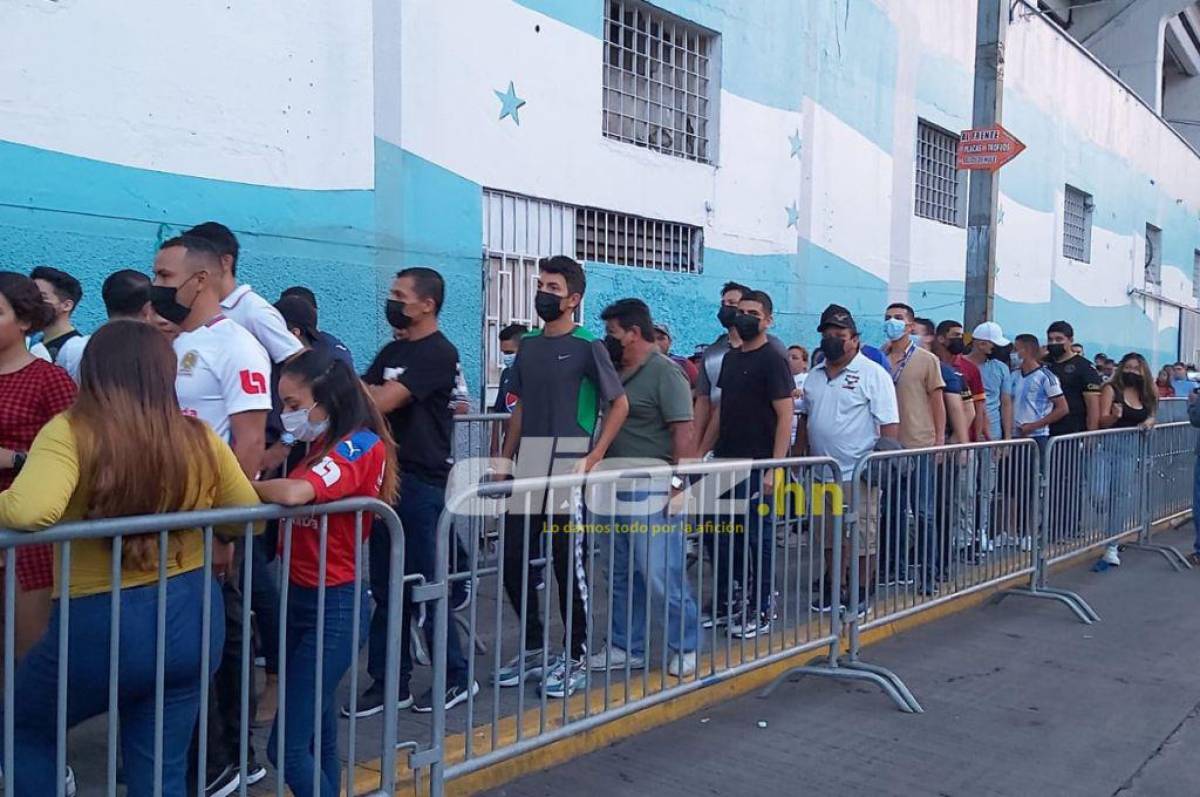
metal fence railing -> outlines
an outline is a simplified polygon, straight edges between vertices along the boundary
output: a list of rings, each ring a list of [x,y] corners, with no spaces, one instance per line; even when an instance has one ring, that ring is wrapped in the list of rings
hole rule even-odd
[[[1185,422],[1189,419],[1187,413],[1188,403],[1188,397],[1177,397],[1160,399],[1156,413],[1156,419],[1160,425],[1179,422]]]
[[[287,722],[312,710],[316,749],[347,763],[339,779],[347,794],[391,794],[403,776],[439,795],[446,781],[754,669],[814,657],[774,679],[767,694],[796,674],[843,679],[876,686],[904,711],[923,710],[899,675],[861,660],[861,643],[867,633],[975,591],[1031,596],[1063,603],[1084,623],[1100,619],[1081,596],[1052,586],[1053,567],[1116,542],[1159,552],[1177,569],[1189,566],[1179,553],[1152,536],[1152,527],[1186,517],[1190,509],[1197,430],[1186,423],[1164,423],[1151,430],[1116,430],[1054,438],[1043,453],[1033,439],[870,453],[848,474],[827,458],[696,462],[672,468],[656,464],[500,481],[486,470],[492,430],[508,416],[461,416],[456,432],[457,468],[435,536],[431,571],[406,573],[406,538],[394,510],[377,501],[358,500],[301,508],[260,507],[65,524],[37,533],[0,532],[5,581],[3,773],[12,794],[24,794],[21,779],[34,758],[24,755],[25,697],[45,692],[53,719],[53,772],[72,764],[93,793],[116,794],[120,759],[127,779],[139,777],[135,746],[118,747],[117,733],[137,712],[122,710],[121,682],[108,678],[91,714],[107,714],[102,743],[76,746],[105,752],[101,762],[67,747],[67,729],[81,718],[74,710],[75,637],[89,627],[92,597],[62,596],[47,644],[57,655],[43,690],[23,689],[28,663],[14,654],[15,549],[28,544],[55,543],[65,584],[84,545],[109,550],[112,579],[122,577],[121,540],[134,534],[157,533],[160,568],[154,583],[105,601],[99,616],[118,631],[85,655],[115,674],[135,639],[146,640],[158,694],[148,702],[152,778],[178,779],[177,760],[202,789],[210,748],[203,732],[182,760],[169,727],[172,581],[165,566],[176,529],[202,536],[206,553],[198,579],[213,580],[212,541],[224,535],[240,540],[244,558],[229,580],[250,594],[256,524],[278,518],[283,574],[298,535],[314,535],[324,563],[328,552],[327,517],[352,512],[361,531],[372,518],[390,533],[354,544],[355,580],[348,596],[319,589],[309,609],[318,643],[328,640],[336,601],[350,601],[349,662],[335,699],[351,718],[337,750],[327,748],[329,691],[313,691],[297,708],[290,619],[298,608],[296,587],[281,578],[279,734],[269,743],[251,727],[254,619],[247,602],[228,622],[241,633],[235,656],[237,755],[244,782],[254,745],[277,765],[273,793],[286,794]],[[399,703],[402,645],[430,667],[413,677],[443,696],[448,685],[472,684],[453,711],[434,699],[427,717],[382,710],[375,719],[354,717],[364,678],[360,613],[371,602],[383,607],[386,647],[383,707]],[[221,593],[203,590],[191,607],[206,663],[220,643]],[[196,669],[199,728],[212,724],[209,681]],[[400,631],[404,591],[430,644]],[[367,561],[387,564],[391,576],[372,593],[365,588]],[[146,627],[130,632],[135,598],[151,601]],[[309,762],[299,770],[316,785],[322,766]],[[391,548],[364,556],[390,536]]]
[[[440,739],[398,741],[397,712],[383,712],[369,771],[360,767],[355,718],[361,635],[360,613],[369,598],[362,577],[343,588],[325,586],[330,515],[353,514],[356,532],[353,558],[357,573],[363,573],[363,532],[375,517],[390,536],[388,604],[399,605],[404,578],[404,533],[393,509],[376,499],[350,499],[320,506],[234,508],[66,523],[38,532],[0,531],[0,553],[4,558],[4,656],[3,768],[6,795],[65,794],[70,761],[67,730],[89,717],[107,715],[103,744],[106,760],[75,779],[84,793],[117,794],[119,746],[128,794],[181,793],[191,778],[202,795],[210,774],[210,730],[219,719],[209,705],[215,686],[208,676],[220,659],[226,630],[238,634],[225,677],[234,683],[235,706],[224,705],[220,719],[236,730],[236,765],[240,772],[240,794],[247,794],[248,762],[254,760],[252,739],[253,629],[249,599],[236,615],[225,610],[218,578],[247,597],[251,594],[253,549],[266,521],[279,521],[281,572],[279,611],[279,702],[270,746],[262,750],[276,767],[274,794],[286,794],[285,779],[312,780],[314,794],[328,793],[328,782],[355,794],[355,784],[378,777],[369,794],[395,793],[397,748],[413,750],[412,764],[424,766],[440,755]],[[16,552],[25,545],[50,543],[55,545],[57,598],[48,631],[18,663],[15,650]],[[108,558],[108,584],[126,584],[134,571],[123,560],[123,540],[146,533],[157,539],[157,568],[152,583],[110,591],[72,596],[73,551],[94,563],[97,555]],[[348,656],[350,723],[345,754],[331,748],[329,721],[338,710],[325,701],[322,667],[341,667]],[[319,552],[319,581],[308,596],[288,579],[293,548],[301,535],[314,535]],[[387,615],[384,699],[391,706],[398,702],[399,611]],[[311,714],[314,741],[307,757],[287,743],[289,693]],[[175,562],[184,536],[203,541],[203,563],[195,569],[168,575],[168,562]],[[236,563],[225,576],[214,567],[214,544],[237,543]],[[307,648],[296,649],[301,634],[326,655],[300,659]],[[415,594],[413,601],[443,604],[435,592]],[[340,775],[330,772],[343,755],[350,765]],[[288,676],[301,679],[301,688],[289,687]],[[52,716],[54,731],[49,737],[44,729]]]
[[[795,460],[714,462],[534,478],[473,486],[448,500],[440,540],[463,515],[501,516],[493,556],[468,555],[471,571],[451,574],[447,555],[440,557],[450,582],[471,579],[475,598],[467,610],[465,649],[488,649],[482,662],[468,661],[467,681],[478,678],[492,688],[470,698],[452,730],[464,733],[462,759],[447,763],[445,778],[459,776],[659,702],[806,650],[825,648],[824,663],[802,668],[806,674],[875,682],[907,711],[908,704],[884,678],[838,667],[837,654],[844,617],[821,598],[842,593],[842,483],[832,460]],[[692,482],[685,492],[671,489],[672,478]]]

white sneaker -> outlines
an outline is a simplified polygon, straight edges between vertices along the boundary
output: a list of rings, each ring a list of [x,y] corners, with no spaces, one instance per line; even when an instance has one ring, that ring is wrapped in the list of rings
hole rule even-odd
[[[623,669],[628,665],[632,669],[641,669],[645,667],[644,658],[630,655],[622,649],[614,646],[606,646],[597,653],[590,656],[587,661],[588,670],[599,671]]]
[[[675,677],[684,677],[695,673],[697,662],[697,655],[695,651],[676,653],[672,656],[668,664],[668,674]]]
[[[1104,562],[1105,562],[1111,566],[1120,566],[1121,562],[1119,556],[1118,547],[1115,543],[1107,546],[1104,554],[1102,558]]]

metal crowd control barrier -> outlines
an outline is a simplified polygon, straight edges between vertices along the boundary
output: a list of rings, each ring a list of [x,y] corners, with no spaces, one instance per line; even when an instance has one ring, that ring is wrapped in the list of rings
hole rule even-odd
[[[1179,422],[1186,422],[1188,418],[1187,413],[1188,401],[1187,397],[1177,397],[1173,398],[1160,398],[1156,414],[1159,425]]]
[[[848,614],[856,620],[849,624],[849,651],[844,666],[865,669],[890,679],[918,711],[920,706],[894,672],[858,661],[861,632],[929,609],[958,596],[1000,586],[1028,577],[1032,585],[1036,569],[1038,469],[1038,451],[1032,440],[1011,440],[928,449],[879,451],[866,455],[856,467],[852,490],[854,510],[849,531],[851,558],[859,564],[849,570]],[[1053,595],[1012,585],[1006,593],[1061,600]]]
[[[1159,424],[1150,432],[1147,474],[1149,482],[1148,508],[1151,524],[1170,523],[1174,527],[1179,520],[1186,520],[1192,510],[1197,437],[1200,431],[1186,422]]]
[[[388,606],[399,607],[403,583],[420,577],[404,578],[404,534],[394,510],[376,499],[350,499],[323,505],[288,508],[267,505],[65,523],[37,532],[0,531],[0,549],[5,561],[3,765],[6,792],[37,773],[21,772],[30,759],[16,759],[16,744],[25,740],[15,717],[18,686],[32,677],[55,678],[55,779],[60,797],[64,794],[67,755],[69,660],[81,654],[72,650],[72,620],[73,608],[89,616],[87,602],[103,599],[110,629],[107,649],[90,652],[93,657],[107,656],[108,669],[105,794],[117,795],[117,736],[122,723],[146,719],[120,713],[125,700],[117,679],[123,665],[122,646],[139,640],[122,640],[122,614],[136,610],[131,592],[154,589],[155,627],[143,629],[154,643],[153,740],[153,794],[164,792],[164,763],[168,757],[194,767],[197,792],[203,795],[207,778],[210,681],[199,670],[194,675],[200,715],[187,739],[180,738],[178,722],[169,732],[164,728],[167,681],[167,643],[168,589],[196,571],[168,577],[167,563],[180,543],[175,532],[200,537],[204,548],[200,605],[189,608],[200,615],[200,669],[207,675],[212,649],[213,622],[231,622],[213,607],[213,537],[241,542],[241,588],[245,597],[238,622],[242,633],[238,663],[237,748],[241,795],[247,795],[247,761],[250,755],[252,661],[250,600],[256,527],[267,521],[281,520],[282,556],[279,614],[279,695],[276,745],[266,753],[279,764],[273,794],[285,795],[284,773],[287,706],[289,592],[299,589],[287,579],[295,539],[302,534],[319,534],[319,584],[325,584],[329,515],[354,513],[357,532],[375,516],[390,533]],[[57,547],[60,596],[57,600],[57,673],[37,672],[38,661],[15,662],[16,552],[23,546],[50,543]],[[110,584],[122,584],[122,541],[128,536],[153,533],[157,538],[157,576],[153,584],[121,590],[121,600],[111,600],[111,591],[71,598],[72,553],[79,547],[93,555],[108,553]],[[397,712],[384,711],[379,742],[380,768],[378,787],[370,795],[392,795],[396,787],[396,748],[412,748],[411,766],[428,766],[441,758],[441,736],[431,736],[428,743],[398,742]],[[362,533],[357,533],[353,554],[359,576],[353,583],[351,635],[349,753],[344,778],[347,793],[353,794],[359,771],[356,755],[356,709],[364,567]],[[399,611],[387,615],[385,705],[397,705],[399,686]],[[321,768],[323,699],[319,686],[312,696],[315,758],[308,758],[315,793],[323,793]],[[326,625],[327,587],[316,588],[314,620],[317,650],[323,650],[327,633],[346,633]],[[434,602],[439,615],[444,615],[446,601],[435,589],[419,595],[414,589],[414,602]],[[315,656],[313,683],[321,684],[325,657]],[[126,781],[134,776],[131,748],[125,747]],[[71,697],[72,725],[88,717],[79,717],[78,695]],[[290,759],[288,768],[297,779],[310,777],[301,761],[299,773]],[[78,770],[79,779],[92,778],[93,791],[101,772]],[[174,690],[188,676],[172,672],[170,681]],[[47,629],[39,646],[55,644]],[[105,713],[100,707],[86,716]],[[197,753],[186,752],[190,741]]]
[[[462,760],[433,766],[431,792],[439,795],[443,778],[457,777],[658,703],[811,649],[827,649],[820,662],[792,670],[769,688],[798,673],[876,683],[905,711],[912,707],[889,680],[873,673],[839,667],[838,653],[844,617],[822,604],[822,595],[842,593],[842,479],[834,460],[809,458],[768,461],[716,461],[669,467],[660,465],[478,484],[481,473],[470,473],[448,500],[439,531],[439,579],[475,581],[475,599],[468,608],[466,651],[472,651],[474,638],[487,633],[493,644],[481,663],[467,657],[465,683],[479,680],[492,689],[467,698],[460,717],[465,738]],[[450,574],[447,539],[464,514],[491,516],[502,503],[506,511],[498,529],[496,562],[486,565],[471,551],[471,572]],[[688,540],[696,539],[709,556],[697,555],[689,573]],[[671,491],[672,475],[691,483],[681,492]],[[702,619],[696,602],[708,609]]]
[[[1165,497],[1176,492],[1157,487],[1153,464],[1158,447],[1157,463],[1167,468],[1163,476],[1174,476],[1172,444],[1189,435],[1181,434],[1186,424],[1172,424],[1151,430],[1119,429],[1073,434],[1052,438],[1046,450],[1043,492],[1044,542],[1039,570],[1038,588],[1063,594],[1078,605],[1093,621],[1100,618],[1079,595],[1045,586],[1050,567],[1137,534],[1137,540],[1128,542],[1127,548],[1149,550],[1159,553],[1177,570],[1190,569],[1189,563],[1175,547],[1152,543],[1149,536],[1154,517],[1155,492]]]

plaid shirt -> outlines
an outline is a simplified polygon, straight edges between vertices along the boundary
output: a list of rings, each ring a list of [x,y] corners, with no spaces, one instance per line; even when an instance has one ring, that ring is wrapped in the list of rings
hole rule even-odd
[[[17,452],[28,452],[40,429],[52,418],[70,407],[76,396],[75,384],[63,369],[39,359],[34,359],[29,365],[12,373],[0,375],[0,395],[5,397],[0,409],[0,446]],[[53,554],[51,545],[38,546],[24,546],[18,550],[16,571],[22,590],[45,589],[53,584]],[[0,469],[0,490],[8,489],[15,477],[15,471]]]

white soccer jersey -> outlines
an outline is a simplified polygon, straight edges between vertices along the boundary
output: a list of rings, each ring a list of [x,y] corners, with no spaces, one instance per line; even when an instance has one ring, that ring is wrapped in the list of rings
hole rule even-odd
[[[181,333],[173,343],[178,362],[176,385],[178,399],[183,413],[202,419],[224,440],[230,441],[230,416],[244,412],[271,409],[270,381],[269,377],[271,364],[266,352],[250,332],[221,314],[194,331]]]
[[[302,349],[303,345],[290,331],[278,310],[247,285],[240,285],[220,302],[224,315],[248,330],[251,334],[267,352],[272,363],[281,363]]]

